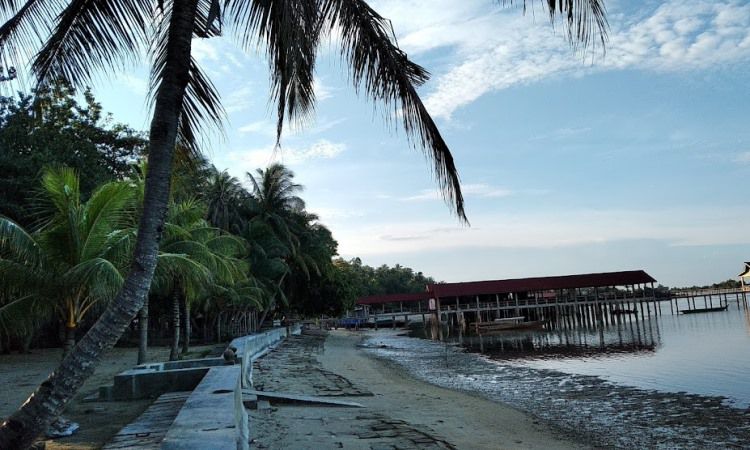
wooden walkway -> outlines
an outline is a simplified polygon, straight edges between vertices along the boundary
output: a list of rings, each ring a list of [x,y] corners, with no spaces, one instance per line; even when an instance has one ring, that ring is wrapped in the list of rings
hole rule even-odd
[[[191,393],[190,391],[167,393],[159,396],[150,407],[134,421],[122,428],[102,449],[159,449],[163,440],[183,405]]]

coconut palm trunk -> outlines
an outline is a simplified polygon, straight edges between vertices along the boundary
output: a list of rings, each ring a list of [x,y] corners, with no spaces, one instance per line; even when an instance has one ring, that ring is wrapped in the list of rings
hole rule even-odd
[[[191,44],[198,0],[175,1],[169,24],[165,66],[156,95],[153,117],[150,128],[149,169],[146,181],[143,209],[132,264],[121,290],[114,301],[110,302],[97,322],[72,351],[67,355],[58,368],[29,398],[21,408],[0,425],[0,449],[27,449],[53,419],[58,416],[86,379],[92,375],[103,352],[113,347],[135,315],[142,307],[149,289],[155,268],[158,248],[168,202],[171,167],[185,91],[189,81]]]
[[[148,295],[144,301],[144,303],[138,314],[139,334],[139,343],[137,364],[143,364],[147,361],[148,341],[149,313],[148,309],[149,305]]]
[[[75,346],[75,335],[76,329],[75,325],[66,324],[65,337],[63,352],[63,358],[65,358],[72,350]]]
[[[181,353],[186,354],[189,350],[191,330],[190,304],[186,296],[183,295],[181,312],[182,322],[181,331],[182,329],[181,348]]]
[[[175,288],[172,297],[172,320],[173,332],[169,360],[174,361],[178,359],[179,355],[180,327],[181,320],[180,319],[180,300],[179,289]]]

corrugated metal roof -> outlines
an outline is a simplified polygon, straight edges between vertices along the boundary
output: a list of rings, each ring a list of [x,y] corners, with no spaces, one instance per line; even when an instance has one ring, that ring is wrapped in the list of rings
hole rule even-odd
[[[427,289],[437,297],[443,298],[449,297],[538,291],[557,289],[635,285],[636,284],[656,282],[655,279],[642,270],[585,274],[563,276],[541,277],[514,279],[470,282],[430,284]]]
[[[427,300],[433,296],[430,292],[423,292],[419,293],[383,295],[378,295],[363,297],[357,300],[356,304],[362,305],[377,304],[397,302],[413,302]]]

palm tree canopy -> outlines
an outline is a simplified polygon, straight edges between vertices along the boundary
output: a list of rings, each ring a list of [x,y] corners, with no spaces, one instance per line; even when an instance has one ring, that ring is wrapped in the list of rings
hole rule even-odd
[[[98,187],[86,202],[81,202],[79,177],[73,170],[68,168],[47,169],[43,174],[39,208],[40,227],[32,233],[6,218],[0,216],[0,288],[15,300],[0,307],[0,320],[4,317],[3,313],[19,306],[19,301],[35,303],[37,307],[51,307],[59,311],[72,327],[76,325],[95,302],[111,300],[120,288],[129,254],[126,247],[121,245],[122,237],[120,230],[134,227],[135,196],[134,187],[126,182],[111,182]]]
[[[417,93],[417,88],[430,77],[425,69],[411,61],[399,47],[389,21],[381,16],[363,0],[199,0],[193,27],[194,37],[207,38],[220,34],[225,28],[247,50],[264,47],[268,56],[273,99],[277,105],[277,139],[281,138],[284,121],[304,121],[313,111],[315,102],[314,71],[319,47],[323,38],[336,32],[341,55],[348,64],[353,85],[373,99],[384,104],[391,118],[398,118],[412,140],[432,162],[435,177],[445,197],[461,220],[466,220],[458,174],[450,150]],[[0,2],[0,12],[7,20],[0,30],[0,57],[5,65],[22,66],[32,59],[32,72],[40,84],[47,84],[56,79],[66,79],[78,88],[92,82],[96,72],[122,68],[150,53],[153,61],[151,78],[152,94],[158,89],[166,71],[168,28],[173,3],[168,1],[128,0],[9,0]],[[220,125],[224,115],[217,90],[192,59],[186,93],[181,107],[178,143],[197,152],[199,131],[207,126]],[[569,41],[587,46],[606,39],[607,25],[603,0],[540,0],[553,22],[563,22]],[[525,9],[530,0],[502,0],[501,4],[521,3]]]

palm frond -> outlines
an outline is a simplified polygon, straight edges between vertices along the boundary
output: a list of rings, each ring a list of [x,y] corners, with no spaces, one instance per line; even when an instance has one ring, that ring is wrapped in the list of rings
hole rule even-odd
[[[0,28],[0,55],[4,66],[24,67],[34,55],[34,50],[42,46],[44,41],[52,30],[51,25],[62,8],[63,1],[57,0],[5,0],[0,3],[0,13],[7,18]]]
[[[41,85],[59,79],[64,79],[76,86],[83,86],[91,82],[93,72],[116,69],[136,60],[141,51],[148,45],[147,24],[151,22],[152,5],[150,0],[71,0],[58,18],[55,29],[35,58],[32,68]]]
[[[0,324],[10,331],[18,333],[28,332],[39,326],[42,322],[49,314],[50,308],[45,308],[44,302],[34,294],[27,294],[29,295],[20,296],[6,303],[0,305]]]
[[[0,256],[5,255],[12,258],[16,262],[30,266],[35,267],[39,265],[43,259],[42,252],[34,237],[30,234],[18,224],[4,216],[0,216]]]
[[[259,0],[250,2],[230,2],[227,12],[231,17],[242,44],[247,48],[256,45],[266,45],[271,73],[272,99],[277,105],[277,144],[280,140],[285,120],[299,123],[304,121],[310,116],[314,109],[315,96],[313,79],[316,56],[320,35],[319,5],[317,0]]]
[[[404,128],[412,141],[420,146],[432,163],[435,177],[446,201],[453,205],[460,220],[467,222],[458,174],[451,152],[415,89],[430,77],[425,69],[409,60],[406,54],[397,47],[390,23],[371,8],[362,0],[322,0],[323,15],[327,33],[335,29],[341,34],[342,55],[348,60],[352,82],[358,90],[363,88],[367,95],[393,109],[393,114],[400,117]]]
[[[212,252],[228,256],[239,256],[245,253],[247,243],[237,236],[224,234],[212,238],[206,241],[206,245]]]
[[[566,36],[571,45],[575,48],[581,46],[584,50],[599,43],[604,51],[608,38],[609,25],[606,16],[606,8],[603,0],[539,0],[547,10],[550,21],[553,25],[560,19],[566,29]],[[530,0],[499,0],[504,5],[512,5],[521,1],[525,13]]]
[[[82,232],[82,258],[87,259],[106,251],[104,244],[108,243],[112,230],[120,230],[134,224],[134,191],[128,184],[121,182],[111,182],[103,185],[98,188],[84,206],[84,220]]]
[[[41,268],[31,266],[26,262],[22,262],[0,258],[0,292],[19,293],[25,293],[34,292],[45,286],[49,280],[45,279],[45,275],[52,275],[44,270],[38,270]]]
[[[107,301],[113,298],[121,288],[124,280],[122,275],[118,269],[112,262],[104,258],[93,258],[84,261],[70,268],[64,276],[65,284],[69,286],[78,286],[85,287],[89,297],[95,301],[100,300]]]
[[[80,204],[80,187],[79,178],[74,169],[67,167],[57,167],[44,170],[41,183],[42,187],[42,195],[41,200],[47,204],[47,214],[52,215],[68,216],[70,211],[79,208]]]

